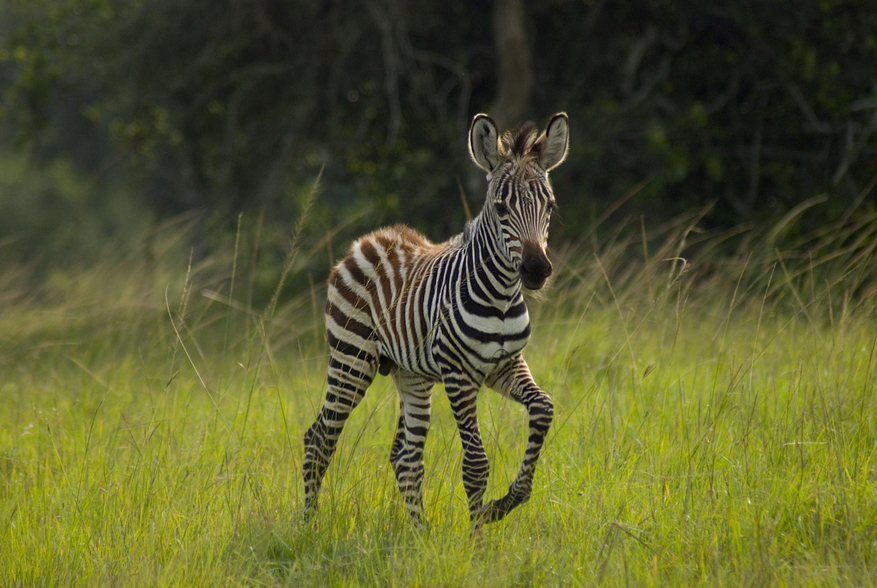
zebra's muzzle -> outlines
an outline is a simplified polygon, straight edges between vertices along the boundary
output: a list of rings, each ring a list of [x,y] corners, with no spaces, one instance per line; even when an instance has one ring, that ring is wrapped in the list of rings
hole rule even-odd
[[[530,243],[524,243],[522,253],[522,263],[519,271],[524,287],[531,290],[536,290],[541,289],[552,272],[552,264],[540,247]]]

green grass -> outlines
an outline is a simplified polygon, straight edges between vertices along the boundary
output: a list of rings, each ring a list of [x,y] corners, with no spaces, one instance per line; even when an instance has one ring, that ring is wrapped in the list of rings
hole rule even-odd
[[[580,245],[554,251],[557,280],[530,305],[535,333],[525,353],[536,378],[556,399],[556,419],[542,456],[531,502],[471,537],[460,476],[461,448],[447,400],[438,386],[426,454],[425,507],[431,528],[424,534],[409,527],[387,458],[398,406],[390,380],[380,377],[348,425],[324,487],[315,529],[300,523],[302,438],[324,396],[324,361],[320,287],[280,301],[273,315],[247,307],[247,242],[189,268],[171,258],[142,268],[136,256],[69,276],[56,275],[37,289],[24,288],[22,275],[8,269],[0,282],[0,585],[167,586],[310,586],[873,585],[877,576],[877,314],[876,221],[870,217],[797,238],[782,235],[785,226],[746,233],[737,255],[714,253],[728,235],[695,235],[684,221],[640,239],[622,239],[623,231],[596,236],[599,247]],[[478,407],[492,469],[488,498],[502,494],[519,466],[525,439],[525,415],[521,408],[485,390]],[[289,271],[301,276],[307,260],[298,260]]]

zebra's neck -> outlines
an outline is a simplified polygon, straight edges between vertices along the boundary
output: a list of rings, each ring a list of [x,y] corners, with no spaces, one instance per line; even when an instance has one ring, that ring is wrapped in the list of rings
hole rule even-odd
[[[520,293],[522,285],[520,275],[505,252],[501,250],[497,235],[500,231],[499,225],[491,223],[491,218],[482,211],[471,223],[467,230],[468,236],[462,253],[466,258],[469,273],[483,283],[488,281],[497,291],[501,298],[508,300],[515,298]]]

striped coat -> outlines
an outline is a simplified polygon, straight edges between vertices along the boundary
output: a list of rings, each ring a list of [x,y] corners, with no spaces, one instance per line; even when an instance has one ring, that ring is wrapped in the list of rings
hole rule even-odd
[[[423,448],[430,421],[430,393],[434,383],[443,382],[456,419],[463,446],[463,479],[474,524],[496,521],[529,498],[535,465],[554,413],[550,397],[535,384],[521,353],[529,338],[531,327],[521,288],[540,289],[552,270],[545,252],[550,215],[555,205],[547,174],[564,160],[568,141],[568,120],[564,113],[553,116],[545,133],[538,134],[531,124],[500,138],[493,122],[485,115],[476,116],[470,130],[470,153],[477,164],[488,172],[489,186],[484,208],[460,235],[437,245],[403,224],[381,229],[359,239],[330,275],[326,313],[327,337],[330,349],[326,400],[313,426],[306,432],[304,472],[306,516],[316,509],[318,491],[346,420],[378,373],[392,376],[400,393],[400,416],[390,457],[403,498],[414,521],[422,521]],[[483,383],[527,407],[531,431],[521,469],[505,497],[483,504],[489,469],[477,422],[476,397]]]

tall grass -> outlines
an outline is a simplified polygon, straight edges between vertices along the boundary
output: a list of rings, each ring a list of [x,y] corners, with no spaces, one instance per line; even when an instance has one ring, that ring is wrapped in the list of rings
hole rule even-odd
[[[240,231],[234,246],[198,260],[168,252],[147,265],[137,255],[72,275],[57,274],[34,292],[11,267],[0,278],[0,585],[378,585],[418,586],[671,585],[865,585],[877,575],[877,431],[875,393],[877,274],[877,215],[863,213],[809,235],[792,235],[793,220],[719,234],[698,233],[696,214],[659,228],[594,226],[580,242],[553,251],[557,278],[529,303],[535,332],[525,354],[537,379],[555,397],[556,418],[540,463],[532,500],[503,521],[470,536],[460,475],[461,447],[447,400],[437,386],[433,422],[426,448],[425,509],[431,527],[424,534],[410,528],[387,460],[398,404],[388,378],[379,378],[349,422],[324,487],[315,529],[300,522],[302,435],[323,400],[326,351],[322,342],[322,286],[312,285],[290,296],[281,286],[325,250],[325,243],[297,239],[277,275],[278,288],[263,309],[251,299],[255,239]],[[485,390],[478,407],[492,469],[488,498],[502,494],[516,473],[525,445],[525,415],[521,408]],[[181,233],[170,231],[156,241],[174,243]]]

